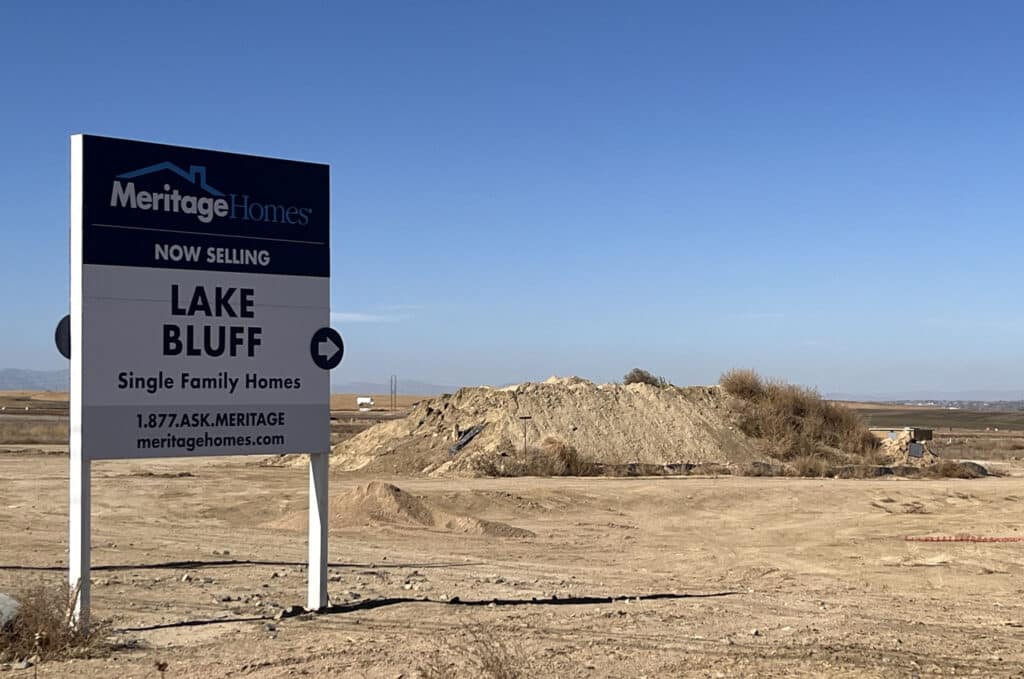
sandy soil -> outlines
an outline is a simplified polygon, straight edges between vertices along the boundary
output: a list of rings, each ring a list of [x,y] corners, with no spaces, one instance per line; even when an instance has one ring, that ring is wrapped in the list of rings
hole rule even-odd
[[[273,525],[305,506],[307,482],[304,469],[259,467],[253,459],[94,463],[94,615],[111,620],[118,649],[108,657],[49,664],[2,676],[158,677],[154,662],[169,662],[165,677],[276,676],[415,677],[430,663],[451,665],[454,676],[472,676],[471,659],[483,652],[480,639],[500,639],[521,676],[604,677],[1021,676],[1024,672],[1024,543],[910,543],[903,536],[933,534],[1018,535],[1024,500],[1024,477],[971,480],[817,480],[778,478],[386,479],[440,511],[513,525],[537,534],[531,538],[496,537],[423,526],[338,526],[331,534],[331,613],[272,620],[278,609],[305,601],[305,533]],[[10,452],[0,454],[0,591],[14,592],[37,579],[59,580],[66,565],[67,457]],[[334,475],[334,496],[368,482],[368,476]]]
[[[554,439],[561,448],[570,448],[584,461],[611,465],[697,463],[744,467],[763,456],[756,441],[739,431],[729,397],[716,387],[661,388],[645,384],[596,384],[581,378],[553,378],[540,382],[528,382],[501,388],[471,387],[421,402],[404,417],[368,429],[332,449],[332,465],[345,470],[365,469],[380,474],[429,474],[433,476],[487,476],[504,467],[509,452],[544,445],[543,441]],[[467,434],[457,458],[451,458],[450,447]]]

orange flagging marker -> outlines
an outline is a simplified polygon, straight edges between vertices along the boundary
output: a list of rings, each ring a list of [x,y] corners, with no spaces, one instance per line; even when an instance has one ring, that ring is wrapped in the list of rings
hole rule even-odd
[[[995,543],[1024,542],[1024,536],[1020,537],[1005,537],[962,535],[945,535],[941,536],[905,536],[905,541],[912,542],[962,542],[985,543]]]

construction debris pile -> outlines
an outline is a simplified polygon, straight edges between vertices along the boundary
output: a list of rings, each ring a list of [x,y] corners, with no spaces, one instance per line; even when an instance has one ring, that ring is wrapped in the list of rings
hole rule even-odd
[[[928,448],[928,441],[932,441],[933,435],[932,430],[912,427],[899,428],[901,429],[872,428],[871,432],[880,439],[881,452],[890,460],[918,467],[925,467],[936,463],[939,459],[937,455]]]

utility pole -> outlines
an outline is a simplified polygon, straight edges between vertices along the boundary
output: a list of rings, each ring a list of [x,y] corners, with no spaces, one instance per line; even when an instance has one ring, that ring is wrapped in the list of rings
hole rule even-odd
[[[523,453],[525,457],[527,449],[527,421],[532,420],[532,416],[522,416],[522,415],[518,417],[522,423],[523,427]]]

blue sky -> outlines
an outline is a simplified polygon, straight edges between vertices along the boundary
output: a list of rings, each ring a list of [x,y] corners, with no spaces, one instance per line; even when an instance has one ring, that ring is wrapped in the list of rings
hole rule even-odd
[[[62,368],[51,341],[53,324],[67,311],[68,134],[83,132],[326,162],[332,164],[332,304],[348,353],[334,380],[386,382],[388,374],[445,384],[503,383],[570,373],[607,381],[638,365],[681,383],[709,383],[730,366],[746,366],[832,392],[1024,388],[1024,324],[1020,316],[1024,54],[1018,37],[1024,10],[1020,3],[868,2],[527,2],[491,3],[458,1],[353,3],[4,3],[0,5],[1,281],[0,367]]]

